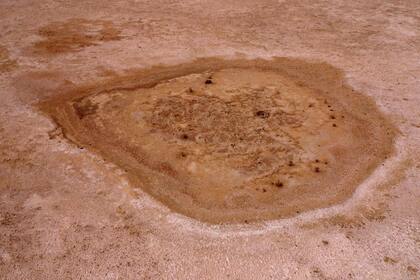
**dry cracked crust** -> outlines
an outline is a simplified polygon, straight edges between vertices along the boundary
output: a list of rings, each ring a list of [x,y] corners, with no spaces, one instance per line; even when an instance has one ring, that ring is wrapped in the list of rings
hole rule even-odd
[[[41,106],[62,128],[67,138],[100,154],[126,171],[134,187],[139,187],[173,210],[190,217],[209,223],[245,223],[289,217],[299,213],[340,203],[350,197],[360,182],[370,174],[374,168],[392,153],[395,129],[378,110],[372,100],[345,85],[340,71],[325,63],[311,63],[293,59],[279,58],[272,61],[203,59],[192,63],[168,67],[157,67],[144,71],[135,71],[130,75],[87,86],[43,102]]]

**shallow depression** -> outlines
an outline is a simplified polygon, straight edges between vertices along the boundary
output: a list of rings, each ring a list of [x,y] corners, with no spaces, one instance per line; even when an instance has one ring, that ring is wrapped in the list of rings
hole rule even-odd
[[[125,77],[116,77],[111,81],[78,89],[42,103],[41,108],[53,117],[63,129],[67,138],[98,153],[126,170],[133,186],[138,186],[173,210],[193,218],[210,223],[244,223],[289,217],[305,211],[329,206],[342,202],[351,195],[361,181],[392,152],[395,129],[380,113],[371,99],[344,85],[341,71],[323,63],[311,63],[292,59],[223,61],[218,59],[204,59],[192,63],[171,67],[156,67],[146,71],[139,71]]]

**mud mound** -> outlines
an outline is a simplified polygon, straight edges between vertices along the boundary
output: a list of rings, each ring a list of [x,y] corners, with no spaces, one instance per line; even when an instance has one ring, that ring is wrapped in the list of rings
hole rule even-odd
[[[288,217],[298,213],[339,203],[350,197],[359,183],[385,158],[391,153],[394,129],[378,111],[370,99],[343,85],[341,73],[330,66],[285,59],[271,61],[223,61],[210,59],[175,67],[157,68],[116,79],[110,83],[94,85],[45,102],[42,106],[62,127],[67,137],[78,144],[94,150],[126,170],[134,186],[141,188],[172,209],[188,216],[211,223],[228,223],[249,222]]]

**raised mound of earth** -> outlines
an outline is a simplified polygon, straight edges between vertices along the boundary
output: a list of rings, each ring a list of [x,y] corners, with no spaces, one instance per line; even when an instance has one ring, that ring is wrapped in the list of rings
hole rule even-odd
[[[173,210],[190,217],[210,223],[242,223],[289,217],[305,211],[326,207],[342,202],[350,196],[365,177],[392,152],[393,129],[369,98],[344,85],[340,72],[328,65],[283,59],[272,61],[233,61],[207,60],[177,67],[160,67],[119,78],[111,82],[75,91],[42,104],[42,108],[52,116],[63,129],[67,138],[100,154],[126,171],[134,187],[139,187]]]

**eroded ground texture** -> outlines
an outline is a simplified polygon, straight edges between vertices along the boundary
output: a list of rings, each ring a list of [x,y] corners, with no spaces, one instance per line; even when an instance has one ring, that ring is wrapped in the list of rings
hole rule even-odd
[[[172,1],[166,0],[144,1],[55,1],[3,0],[0,6],[0,279],[420,279],[420,6],[418,1],[249,1]]]

